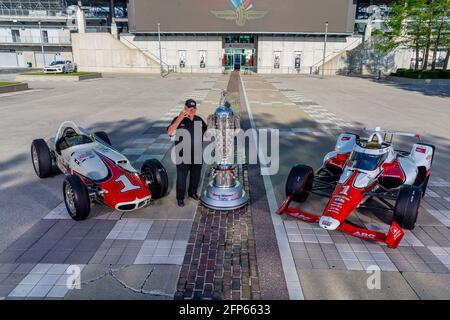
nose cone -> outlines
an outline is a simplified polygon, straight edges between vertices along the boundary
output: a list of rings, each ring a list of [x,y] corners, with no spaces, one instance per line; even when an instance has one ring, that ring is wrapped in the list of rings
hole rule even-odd
[[[319,225],[324,229],[329,230],[335,230],[339,227],[340,223],[339,220],[333,218],[329,216],[322,216],[319,221]]]

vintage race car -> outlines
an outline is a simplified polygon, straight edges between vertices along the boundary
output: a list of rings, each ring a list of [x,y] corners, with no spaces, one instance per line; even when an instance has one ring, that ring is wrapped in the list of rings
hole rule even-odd
[[[404,229],[412,230],[415,226],[421,199],[425,195],[435,150],[434,146],[420,142],[420,137],[414,134],[382,130],[378,127],[374,129],[365,129],[372,133],[368,139],[361,139],[357,134],[349,133],[342,133],[338,138],[335,149],[326,155],[322,166],[315,172],[310,166],[298,165],[292,168],[286,183],[286,199],[277,211],[278,215],[285,213],[306,222],[318,222],[321,227],[328,230],[339,230],[360,238],[384,242],[391,248],[396,248],[404,235]],[[347,220],[350,214],[358,207],[385,209],[393,212],[393,219],[387,234],[362,227]],[[296,208],[289,207],[291,201],[303,203],[310,193],[330,197],[321,217]],[[393,149],[392,139],[397,135],[416,137],[419,141],[413,144],[411,151],[402,151]],[[373,205],[367,204],[371,198],[377,199],[380,205]]]
[[[44,73],[62,73],[73,72],[77,72],[77,64],[69,60],[64,61],[60,60],[59,60],[51,62],[50,65],[48,65],[43,68]]]
[[[99,202],[113,209],[120,211],[132,211],[149,205],[152,200],[161,198],[166,194],[168,186],[168,179],[166,170],[158,160],[150,159],[144,162],[140,171],[133,168],[128,159],[112,147],[108,135],[104,132],[91,133],[69,121],[61,124],[55,138],[51,138],[47,142],[42,139],[37,139],[32,142],[31,149],[31,157],[35,172],[41,178],[50,177],[55,171],[55,166],[66,175],[63,185],[63,191],[65,204],[71,217],[76,220],[85,220],[89,215],[92,201]]]

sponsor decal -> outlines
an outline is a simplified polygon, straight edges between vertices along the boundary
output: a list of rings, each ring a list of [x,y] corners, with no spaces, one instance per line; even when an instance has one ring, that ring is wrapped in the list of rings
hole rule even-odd
[[[306,221],[310,221],[311,219],[311,218],[301,214],[300,213],[297,217],[301,219]]]
[[[325,226],[329,226],[328,227],[332,225],[332,222],[328,220],[324,220],[320,222],[322,223],[321,224]]]
[[[252,10],[254,6],[252,3],[252,0],[230,0],[231,10],[215,11],[210,11],[213,15],[220,19],[235,21],[236,25],[241,27],[245,26],[247,21],[252,20],[260,19],[266,16],[268,12],[266,11],[258,11]]]
[[[350,139],[350,137],[346,136],[345,136],[340,140],[343,141],[349,141]]]
[[[343,198],[339,196],[334,198],[334,202],[338,202],[343,204],[344,202],[345,204],[345,199],[343,199]]]
[[[370,239],[375,239],[375,235],[373,234],[369,234],[369,233],[357,231],[358,232],[354,232],[352,235],[356,237],[360,237]]]
[[[426,153],[426,149],[421,147],[416,147],[416,152],[422,153],[425,154]]]
[[[401,232],[402,233],[400,229],[395,226],[392,226],[390,231],[391,231],[392,236],[394,239],[394,240],[398,238],[398,237],[401,236]]]

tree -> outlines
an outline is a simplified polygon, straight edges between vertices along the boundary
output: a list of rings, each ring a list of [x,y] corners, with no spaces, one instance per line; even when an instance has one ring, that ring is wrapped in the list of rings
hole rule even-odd
[[[449,48],[450,44],[449,38],[450,34],[449,20],[450,0],[397,0],[392,7],[391,13],[384,25],[384,30],[377,30],[374,32],[375,48],[384,52],[388,52],[400,46],[414,50],[416,59],[414,68],[417,70],[419,66],[420,53],[423,52],[423,60],[422,69],[426,70],[428,66],[428,62],[431,50],[433,51],[431,68],[435,69],[438,50],[444,46]],[[446,59],[448,59],[449,52]]]
[[[375,48],[383,52],[388,52],[400,46],[407,48],[413,49],[415,53],[416,59],[415,69],[418,69],[420,51],[426,48],[427,24],[427,11],[423,10],[426,5],[427,0],[397,0],[393,5],[389,16],[386,22],[383,30],[375,30],[374,34]]]
[[[445,70],[448,63],[448,58],[450,51],[450,25],[449,20],[450,0],[438,0],[436,10],[436,24],[433,30],[433,50],[432,63],[431,67],[433,71],[436,66],[437,52],[441,46],[447,46],[447,56],[444,62],[444,68]]]

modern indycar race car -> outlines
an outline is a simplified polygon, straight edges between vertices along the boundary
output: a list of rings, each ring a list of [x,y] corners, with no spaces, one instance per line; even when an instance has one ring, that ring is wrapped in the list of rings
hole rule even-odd
[[[368,139],[363,139],[353,133],[344,133],[340,134],[334,150],[325,156],[321,167],[315,171],[309,166],[303,165],[298,165],[292,168],[286,183],[286,199],[275,213],[280,214],[284,213],[306,222],[318,223],[321,228],[328,230],[339,230],[356,237],[383,242],[390,248],[396,248],[405,234],[403,229],[410,230],[414,229],[418,215],[421,199],[425,194],[435,151],[435,147],[421,142],[419,135],[408,133],[383,130],[378,127],[373,129],[364,129],[372,133]],[[347,219],[354,210],[359,207],[382,209],[393,211],[393,218],[387,234],[362,227],[351,222]],[[292,201],[302,203],[306,201],[310,193],[330,197],[321,217],[289,206]],[[420,140],[413,144],[411,151],[402,151],[394,149],[392,141],[395,135],[415,137]],[[378,199],[381,206],[367,204],[370,198]]]
[[[68,212],[74,220],[83,220],[88,217],[91,207],[91,202],[98,202],[118,211],[132,211],[149,205],[152,200],[161,198],[166,194],[168,186],[168,178],[166,170],[158,160],[150,159],[144,162],[139,172],[133,167],[128,159],[112,147],[108,136],[104,131],[92,133],[78,126],[72,121],[62,123],[55,137],[48,140],[38,139],[34,140],[31,145],[31,156],[34,169],[38,177],[43,178],[51,176],[55,171],[55,166],[66,175],[63,185],[64,201]]]

